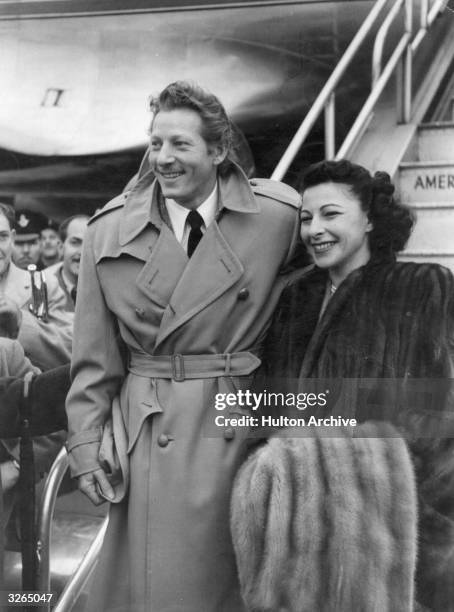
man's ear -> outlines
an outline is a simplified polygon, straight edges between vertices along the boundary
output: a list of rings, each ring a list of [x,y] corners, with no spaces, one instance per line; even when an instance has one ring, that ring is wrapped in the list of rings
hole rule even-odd
[[[212,147],[213,159],[213,164],[217,166],[218,165],[219,165],[224,161],[227,156],[227,148],[222,145],[216,145]]]

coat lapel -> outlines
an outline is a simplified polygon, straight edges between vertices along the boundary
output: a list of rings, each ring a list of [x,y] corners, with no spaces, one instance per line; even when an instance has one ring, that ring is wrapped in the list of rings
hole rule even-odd
[[[166,307],[187,266],[188,258],[186,253],[176,239],[172,231],[162,222],[159,236],[153,246],[150,247],[151,255],[145,264],[136,280],[137,285],[142,292],[153,301],[157,303],[162,307]]]
[[[157,340],[156,347],[175,330],[219,297],[240,279],[244,272],[243,266],[220,230],[218,223],[214,221],[207,230],[192,257],[188,260],[185,254],[187,264],[184,268],[180,279],[170,299],[168,308],[164,314]]]
[[[125,204],[119,236],[119,254],[125,253],[145,262],[136,280],[136,285],[149,299],[163,307],[167,306],[171,296],[186,266],[188,259],[186,254],[170,229],[162,219],[159,209],[159,192],[157,183],[152,172],[148,171],[141,176],[129,194]]]

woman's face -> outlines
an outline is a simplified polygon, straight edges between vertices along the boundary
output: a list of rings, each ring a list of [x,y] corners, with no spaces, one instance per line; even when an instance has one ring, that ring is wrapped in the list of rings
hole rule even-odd
[[[334,283],[342,281],[351,271],[367,263],[370,257],[368,234],[372,228],[366,213],[361,207],[360,201],[350,190],[349,185],[327,182],[306,189],[303,193],[301,219],[301,236],[317,266],[329,270]]]

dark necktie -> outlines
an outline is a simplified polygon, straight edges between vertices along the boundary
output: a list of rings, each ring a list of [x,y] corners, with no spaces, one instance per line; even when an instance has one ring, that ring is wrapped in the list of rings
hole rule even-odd
[[[191,229],[189,234],[187,252],[189,257],[191,257],[199,242],[202,237],[201,227],[204,223],[203,219],[199,213],[195,210],[191,210],[187,217],[187,221]]]
[[[70,295],[75,305],[77,292],[77,287],[75,286],[71,289],[70,294]]]

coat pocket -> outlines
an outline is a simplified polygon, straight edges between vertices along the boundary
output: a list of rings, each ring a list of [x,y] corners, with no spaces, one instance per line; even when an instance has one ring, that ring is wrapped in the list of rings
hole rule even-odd
[[[152,379],[132,374],[130,374],[122,391],[121,404],[123,409],[124,419],[127,424],[128,434],[127,454],[131,452],[138,437],[144,421],[151,415],[164,412],[158,399],[156,382]]]

